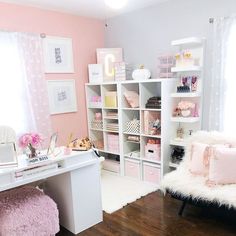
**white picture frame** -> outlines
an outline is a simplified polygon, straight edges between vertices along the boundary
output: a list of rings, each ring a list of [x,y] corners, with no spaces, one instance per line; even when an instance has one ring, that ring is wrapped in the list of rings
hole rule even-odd
[[[65,80],[47,80],[47,84],[49,101],[50,115],[65,113],[77,112],[77,101],[75,85],[75,80],[71,79],[67,79]]]
[[[43,49],[44,59],[45,69],[45,73],[74,73],[73,51],[72,38],[68,38],[51,36],[46,36],[43,40]]]
[[[89,83],[99,83],[103,82],[103,65],[101,64],[90,64],[88,65],[89,79]]]

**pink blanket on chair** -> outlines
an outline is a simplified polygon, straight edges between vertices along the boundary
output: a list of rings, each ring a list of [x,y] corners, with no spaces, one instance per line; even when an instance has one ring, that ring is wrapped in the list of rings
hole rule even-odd
[[[11,190],[0,193],[0,235],[7,236],[46,236],[55,235],[59,230],[59,223],[58,212],[56,204],[52,199],[39,190],[33,187],[26,186],[21,188]]]

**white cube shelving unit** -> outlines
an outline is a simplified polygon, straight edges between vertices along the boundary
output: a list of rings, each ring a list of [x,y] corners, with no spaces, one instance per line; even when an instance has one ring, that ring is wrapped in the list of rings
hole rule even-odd
[[[172,126],[170,144],[172,147],[177,146],[184,148],[186,147],[186,141],[189,136],[189,130],[192,130],[194,132],[201,129],[202,125],[202,93],[203,87],[202,85],[204,69],[204,60],[205,42],[205,38],[191,37],[172,41],[171,45],[176,47],[179,52],[186,50],[190,50],[193,55],[193,57],[197,57],[199,62],[197,65],[187,66],[174,66],[171,71],[176,74],[176,75],[179,79],[176,84],[175,90],[172,91],[171,95],[173,107],[173,110],[181,100],[191,101],[197,104],[199,116],[197,117],[171,117]],[[177,87],[180,82],[182,76],[198,76],[198,82],[197,91],[183,92],[181,93],[177,92]],[[183,141],[176,139],[176,131],[178,127],[182,127],[185,132]],[[169,166],[170,170],[179,166],[170,161]]]
[[[170,116],[172,112],[172,99],[170,95],[174,90],[176,83],[176,79],[172,78],[173,79],[153,79],[142,81],[136,81],[132,80],[116,82],[107,82],[100,84],[86,84],[87,111],[89,136],[92,141],[97,140],[103,140],[104,148],[99,150],[102,156],[108,157],[108,154],[113,155],[119,155],[119,161],[113,160],[114,164],[119,165],[116,169],[122,176],[127,174],[125,170],[125,160],[130,165],[134,164],[134,169],[139,172],[138,178],[144,181],[144,171],[151,170],[157,168],[160,172],[160,180],[164,174],[169,171],[169,158],[170,154],[169,141],[171,137],[171,133],[170,128],[172,123],[170,119]],[[151,111],[159,114],[161,120],[161,135],[155,135],[145,134],[144,129],[144,111]],[[117,122],[119,129],[115,132],[119,137],[119,152],[113,152],[107,149],[107,134],[112,133],[106,127],[106,122]],[[148,159],[145,158],[145,146],[149,138],[160,140],[161,146],[161,160],[157,161]],[[124,96],[124,91],[136,91],[139,95],[139,108],[131,108],[128,104]],[[105,107],[104,98],[106,91],[117,91],[117,107]],[[140,123],[140,133],[129,133],[126,129],[126,122],[131,121],[133,118],[137,118]],[[98,130],[91,127],[91,122],[94,118],[95,112],[99,112],[102,114],[103,128]],[[146,107],[147,100],[152,97],[161,97],[161,109],[151,109]],[[102,103],[101,107],[94,106],[90,106],[91,96],[101,96]],[[140,142],[128,141],[127,138],[130,134],[138,137]],[[110,111],[118,113],[116,117],[112,117],[108,116]],[[134,156],[130,156],[130,153],[141,153]]]

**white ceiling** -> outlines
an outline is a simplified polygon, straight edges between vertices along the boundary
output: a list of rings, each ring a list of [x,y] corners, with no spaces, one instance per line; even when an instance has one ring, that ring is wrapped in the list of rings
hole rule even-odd
[[[106,7],[103,0],[0,0],[0,2],[14,3],[16,4],[32,6],[41,8],[74,14],[82,16],[86,16],[95,18],[104,19],[109,18],[114,16],[132,11],[156,4],[168,0],[128,0],[128,3],[123,9],[117,10],[110,9]]]

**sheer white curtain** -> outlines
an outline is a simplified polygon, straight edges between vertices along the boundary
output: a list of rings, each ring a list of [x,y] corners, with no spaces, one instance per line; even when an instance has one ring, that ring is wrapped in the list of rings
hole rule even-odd
[[[44,78],[43,62],[42,58],[42,45],[40,36],[23,33],[7,32],[2,31],[0,34],[0,76],[1,80],[0,91],[0,107],[1,111],[0,120],[0,124],[11,126],[19,134],[26,132],[38,132],[47,138],[51,132],[51,127],[49,113],[48,98],[46,86],[46,82]]]
[[[214,22],[213,45],[212,71],[211,76],[210,106],[209,113],[209,130],[216,130],[223,131],[227,133],[235,133],[236,129],[235,121],[236,119],[236,106],[233,104],[236,99],[236,33],[236,17],[229,17],[227,18],[222,18]]]

